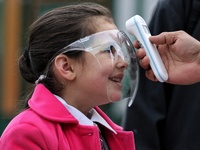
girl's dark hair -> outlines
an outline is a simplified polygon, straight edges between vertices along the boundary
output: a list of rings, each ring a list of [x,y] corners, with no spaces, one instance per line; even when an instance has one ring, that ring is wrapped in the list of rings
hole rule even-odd
[[[102,24],[97,24],[95,20],[99,17],[104,17],[108,22],[113,22],[112,17],[110,11],[106,8],[98,4],[94,3],[80,3],[82,4],[70,5],[66,6],[57,8],[43,15],[30,26],[29,33],[30,33],[28,41],[28,45],[24,53],[19,60],[19,67],[22,77],[28,82],[34,84],[41,74],[44,74],[46,68],[49,62],[57,51],[61,49],[71,43],[81,38],[91,34],[95,33],[98,28]],[[50,69],[47,78],[41,81],[52,93],[56,94],[62,89],[58,88],[61,87],[59,82],[55,78]],[[68,56],[77,59],[81,57],[81,53],[75,53]]]

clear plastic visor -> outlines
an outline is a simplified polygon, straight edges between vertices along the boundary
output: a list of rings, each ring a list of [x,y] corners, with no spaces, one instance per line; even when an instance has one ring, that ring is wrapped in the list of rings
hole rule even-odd
[[[137,91],[139,79],[138,63],[137,60],[134,47],[125,33],[121,31],[117,30],[106,30],[108,31],[99,32],[86,37],[80,39],[63,48],[58,54],[62,54],[73,51],[84,51],[89,53],[93,55],[98,63],[100,69],[103,69],[103,60],[100,60],[98,56],[101,55],[105,55],[108,59],[112,65],[113,71],[115,67],[115,66],[119,61],[123,62],[125,67],[124,68],[123,75],[121,79],[117,79],[116,82],[120,82],[121,88],[121,95],[118,95],[119,99],[117,99],[113,97],[117,97],[115,91],[111,85],[105,82],[106,83],[105,87],[105,91],[107,94],[107,99],[112,102],[114,102],[122,99],[126,99],[130,101],[129,106],[131,105],[135,97],[135,95]],[[104,81],[108,80],[106,77]]]

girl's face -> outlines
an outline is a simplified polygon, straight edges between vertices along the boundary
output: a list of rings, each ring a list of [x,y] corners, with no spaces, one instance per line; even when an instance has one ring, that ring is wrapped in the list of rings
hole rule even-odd
[[[104,51],[104,52],[99,53],[94,56],[94,55],[88,52],[85,52],[84,57],[84,63],[81,68],[77,69],[77,90],[76,90],[85,103],[90,103],[92,107],[98,105],[106,104],[106,103],[119,101],[122,95],[122,79],[124,75],[124,70],[127,66],[128,64],[121,58],[117,59],[119,60],[112,61],[109,52]],[[100,25],[97,32],[116,29],[118,28],[113,24],[106,21],[102,19],[102,20],[98,19],[101,25],[101,27]]]

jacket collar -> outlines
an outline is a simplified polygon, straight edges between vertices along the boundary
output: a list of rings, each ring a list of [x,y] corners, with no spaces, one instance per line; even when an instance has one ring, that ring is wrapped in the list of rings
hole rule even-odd
[[[67,123],[78,124],[78,120],[73,116],[71,114],[64,106],[60,101],[58,101],[56,97],[42,84],[39,84],[36,86],[31,98],[28,103],[31,109],[44,118],[53,121],[63,123]],[[112,122],[112,120],[98,107],[93,108],[100,114],[111,127],[112,128],[116,131],[118,130],[122,130],[122,127]]]
[[[43,84],[38,84],[35,88],[32,96],[28,103],[31,109],[44,118],[52,121],[64,123],[74,123],[78,124],[78,122],[69,112],[56,98]]]

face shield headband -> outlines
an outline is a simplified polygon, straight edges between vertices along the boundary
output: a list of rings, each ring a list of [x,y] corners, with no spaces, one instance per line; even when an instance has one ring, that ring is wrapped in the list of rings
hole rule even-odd
[[[50,65],[51,65],[57,55],[62,54],[67,54],[68,52],[75,51],[84,51],[89,53],[93,55],[97,61],[101,69],[102,67],[102,60],[98,60],[98,55],[103,54],[107,57],[109,57],[109,59],[114,69],[113,65],[115,65],[117,61],[123,61],[127,63],[128,64],[124,71],[123,76],[123,77],[120,82],[121,82],[122,88],[122,93],[120,97],[120,99],[125,99],[129,101],[129,106],[131,106],[136,94],[138,86],[139,78],[138,64],[135,52],[135,50],[131,42],[125,33],[121,31],[117,30],[107,30],[105,31],[99,32],[85,37],[78,40],[74,42],[60,50],[58,52],[53,59],[49,64]],[[107,97],[109,101],[113,102],[112,98],[111,98],[113,94],[115,94],[112,90],[110,85],[106,85],[106,87]]]

